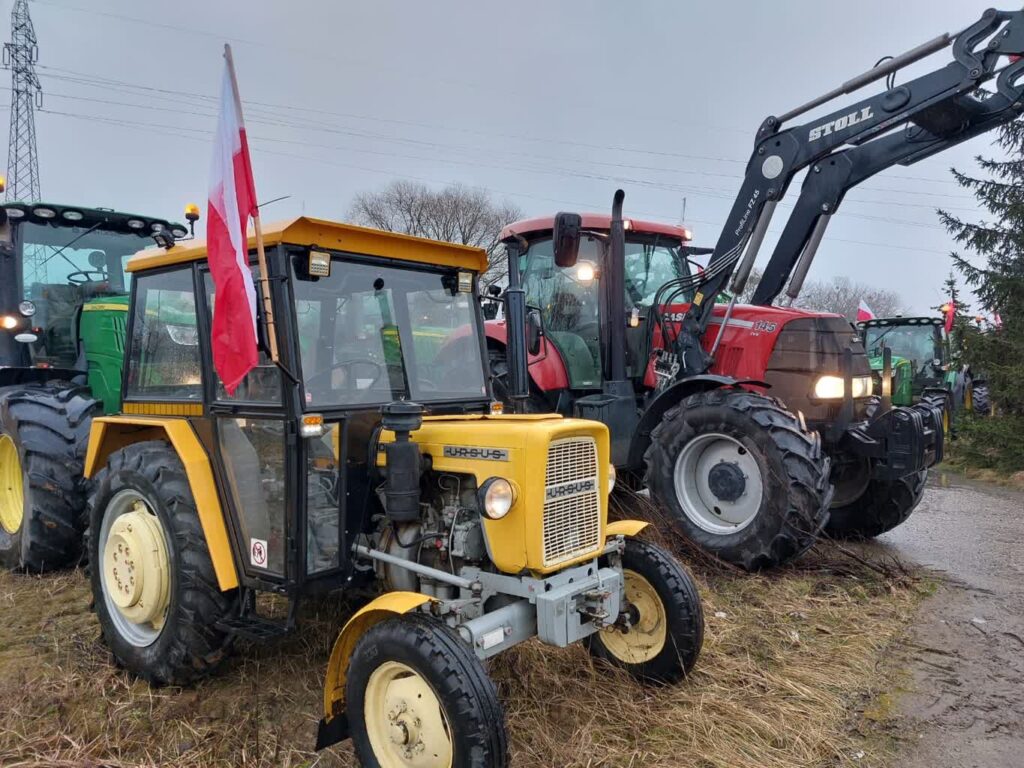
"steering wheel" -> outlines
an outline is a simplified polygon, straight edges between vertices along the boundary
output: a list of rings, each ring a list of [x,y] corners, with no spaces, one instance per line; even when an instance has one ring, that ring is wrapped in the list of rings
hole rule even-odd
[[[79,270],[69,274],[66,278],[69,284],[76,285],[81,285],[90,282],[104,282],[108,279],[107,272],[99,270]],[[98,279],[94,279],[93,276],[98,276]]]
[[[371,389],[380,381],[386,370],[385,366],[370,358],[351,358],[332,364],[328,369],[317,373],[310,377],[306,382],[307,388],[322,389],[321,385],[326,384],[325,390],[331,391],[335,390],[330,379],[334,371],[361,364],[373,366],[375,373],[369,385],[362,389]],[[357,387],[349,386],[348,389],[360,389]],[[355,380],[350,376],[346,376],[351,381]]]

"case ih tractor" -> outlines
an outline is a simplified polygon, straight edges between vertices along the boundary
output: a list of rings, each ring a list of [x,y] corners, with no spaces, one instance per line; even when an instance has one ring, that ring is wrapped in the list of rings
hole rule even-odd
[[[213,670],[239,636],[255,641],[276,637],[294,627],[300,600],[329,590],[374,588],[379,595],[348,619],[334,646],[327,671],[318,748],[351,736],[361,764],[395,767],[507,766],[505,715],[482,662],[531,636],[558,647],[582,641],[593,655],[648,681],[680,680],[697,660],[704,632],[697,587],[679,564],[659,548],[635,538],[645,523],[607,520],[608,496],[615,481],[604,424],[559,416],[503,415],[492,411],[478,284],[487,261],[484,250],[300,217],[265,231],[272,325],[260,311],[260,346],[280,351],[276,362],[266,356],[229,397],[211,363],[210,330],[215,295],[204,242],[140,254],[127,264],[132,280],[124,356],[123,402],[119,414],[93,419],[85,471],[94,481],[87,538],[95,607],[106,642],[121,665],[152,683],[186,684]],[[257,594],[268,592],[288,598],[287,619],[274,621],[257,613]]]
[[[80,478],[90,419],[100,411],[118,408],[128,284],[123,262],[157,236],[182,237],[190,232],[183,226],[160,219],[78,206],[12,202],[0,205],[0,566],[45,571],[79,561],[85,502]],[[185,214],[193,221],[199,213],[190,207]]]
[[[928,467],[942,458],[942,408],[930,402],[895,407],[886,383],[876,397],[864,346],[844,318],[772,305],[781,292],[796,299],[828,224],[848,189],[893,164],[909,165],[1016,118],[1022,109],[1024,22],[1021,12],[990,12],[959,34],[942,36],[879,65],[805,105],[761,123],[742,186],[705,270],[690,270],[686,257],[693,252],[683,229],[622,218],[622,192],[617,193],[611,217],[565,214],[511,224],[502,235],[510,256],[505,322],[490,322],[488,336],[496,384],[517,410],[553,410],[598,419],[610,426],[613,460],[623,476],[641,479],[687,537],[724,559],[751,570],[784,562],[808,548],[824,525],[835,536],[872,537],[904,521],[921,498]],[[724,290],[741,295],[774,211],[796,173],[808,171],[800,193],[753,298],[754,307],[715,303]],[[795,118],[951,45],[954,60],[943,67],[801,125]],[[995,91],[981,88],[995,78]]]

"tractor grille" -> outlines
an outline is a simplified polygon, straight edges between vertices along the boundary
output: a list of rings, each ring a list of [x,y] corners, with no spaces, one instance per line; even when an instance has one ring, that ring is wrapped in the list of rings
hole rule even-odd
[[[600,544],[601,503],[596,441],[591,436],[555,440],[549,445],[545,484],[545,498],[543,518],[543,566],[549,567],[594,551]]]

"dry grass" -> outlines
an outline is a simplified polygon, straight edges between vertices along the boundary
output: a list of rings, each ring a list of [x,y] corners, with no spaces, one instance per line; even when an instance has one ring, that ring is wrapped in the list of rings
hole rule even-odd
[[[643,688],[618,671],[593,663],[582,648],[553,649],[531,642],[498,658],[491,665],[508,713],[514,764],[519,767],[614,766],[775,767],[887,764],[893,743],[887,690],[894,686],[886,652],[908,624],[921,589],[899,569],[864,564],[824,544],[794,566],[772,575],[743,575],[683,551],[701,585],[707,624],[705,649],[694,675],[679,687]],[[99,636],[84,576],[78,572],[40,578],[0,573],[0,766],[124,766],[172,764],[184,768],[204,766],[348,766],[354,764],[348,747],[310,753],[320,708],[322,676],[334,634],[344,620],[344,605],[329,601],[307,608],[301,635],[261,649],[244,646],[215,677],[192,689],[152,689],[113,667]]]

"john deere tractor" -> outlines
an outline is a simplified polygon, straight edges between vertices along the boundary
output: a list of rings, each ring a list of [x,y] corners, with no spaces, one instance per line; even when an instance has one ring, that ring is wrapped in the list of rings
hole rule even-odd
[[[129,276],[122,270],[125,260],[157,236],[182,237],[190,231],[183,226],[160,219],[79,206],[11,202],[0,205],[0,566],[43,571],[75,563],[80,556],[85,500],[82,488],[82,464],[91,418],[102,410],[112,411],[118,408]],[[198,217],[197,208],[186,212],[191,221]]]
[[[503,415],[491,400],[478,284],[487,263],[485,251],[301,217],[265,232],[272,325],[261,312],[258,324],[261,348],[270,350],[230,396],[211,365],[210,328],[216,297],[203,242],[138,255],[127,264],[132,280],[124,358],[123,402],[119,414],[93,419],[85,472],[94,482],[87,535],[95,608],[106,642],[121,665],[150,682],[185,684],[213,671],[237,637],[264,641],[293,629],[301,600],[328,590],[372,589],[378,595],[349,619],[335,642],[327,668],[319,748],[351,736],[361,764],[387,766],[505,766],[508,760],[504,714],[483,660],[534,636],[556,647],[582,641],[593,655],[646,680],[669,682],[681,679],[696,661],[704,635],[701,606],[694,582],[669,554],[637,538],[645,523],[607,520],[607,499],[616,479],[604,424],[554,415]],[[288,599],[287,619],[269,619],[255,596],[268,591]]]
[[[944,331],[944,319],[937,317],[893,317],[868,320],[857,324],[866,348],[877,391],[883,392],[883,381],[888,377],[892,403],[898,406],[912,405],[923,400],[932,400],[942,406],[945,433],[950,434],[953,414],[961,410],[975,412],[976,398],[987,403],[987,385],[984,379],[965,366],[957,366],[953,361],[950,338]]]

